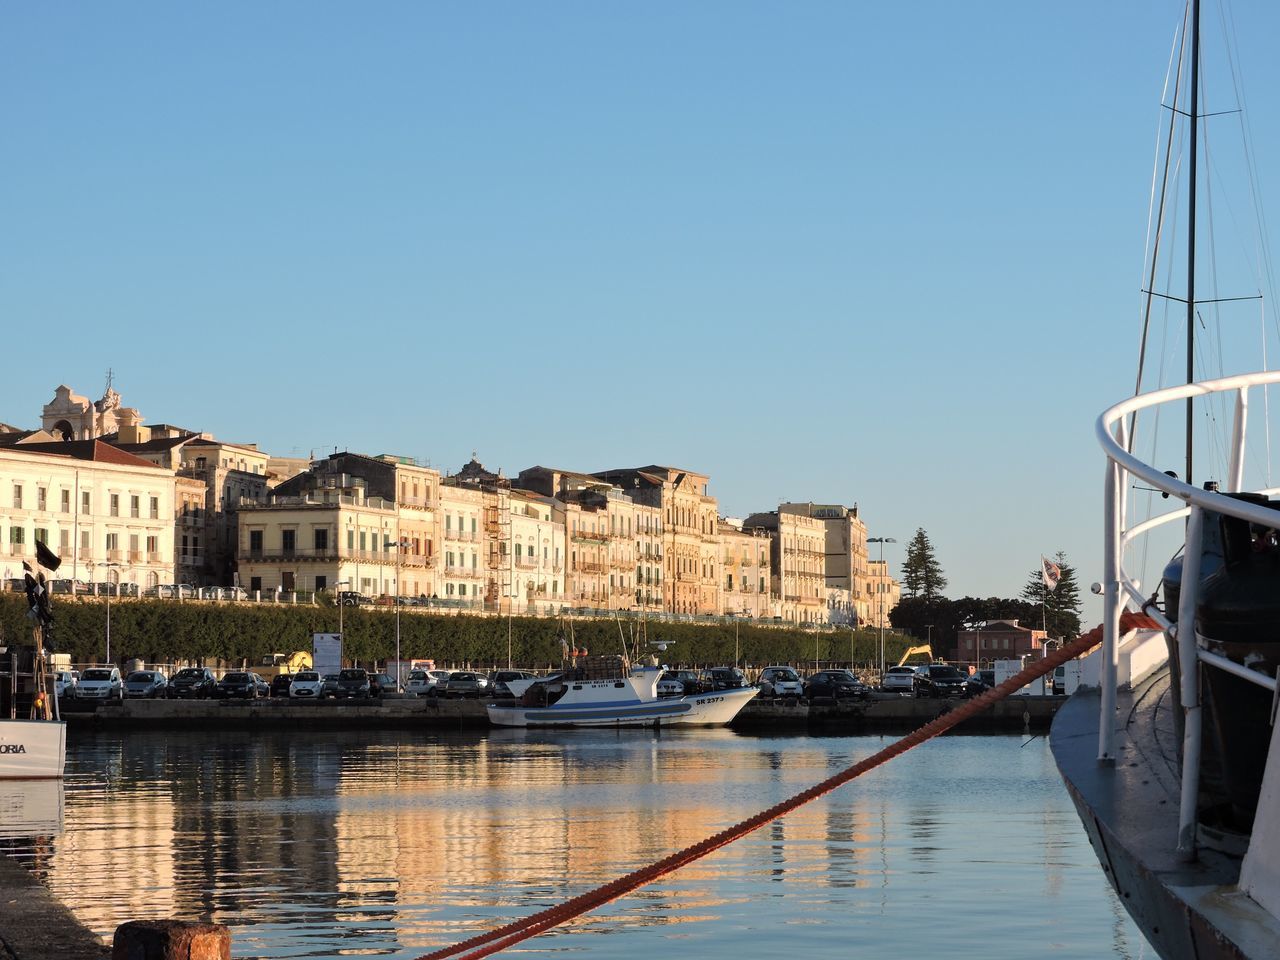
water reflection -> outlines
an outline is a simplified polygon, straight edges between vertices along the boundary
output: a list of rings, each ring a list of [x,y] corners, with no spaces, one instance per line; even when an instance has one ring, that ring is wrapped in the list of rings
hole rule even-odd
[[[237,957],[315,957],[357,952],[408,958],[542,908],[704,838],[879,749],[881,738],[749,738],[728,731],[644,732],[512,730],[481,736],[394,732],[81,735],[69,743],[64,834],[34,863],[35,841],[16,848],[86,924],[106,937],[123,920],[172,916],[229,923]],[[823,951],[855,940],[873,955],[959,942],[982,944],[984,957],[1022,956],[1019,942],[1003,955],[991,932],[1014,900],[1027,920],[1088,935],[1068,942],[1064,956],[1125,956],[1140,939],[1126,920],[1117,925],[1115,907],[1044,748],[1022,750],[1016,737],[939,740],[638,893],[528,945],[534,951],[573,949],[630,959],[672,947],[671,938],[720,952],[777,953],[776,931],[785,926],[788,948]],[[915,922],[922,912],[944,913],[949,921],[930,933]]]

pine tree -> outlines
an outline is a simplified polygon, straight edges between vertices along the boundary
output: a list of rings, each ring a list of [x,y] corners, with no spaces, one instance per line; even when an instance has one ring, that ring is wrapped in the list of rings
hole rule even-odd
[[[1044,584],[1041,566],[1037,566],[1032,572],[1022,592],[1022,598],[1038,606],[1043,604],[1042,619],[1049,638],[1073,639],[1079,635],[1081,607],[1078,584],[1074,568],[1067,562],[1065,553],[1059,550],[1053,559],[1060,569],[1060,579],[1056,588],[1050,592]],[[1036,628],[1040,625],[1033,622],[1024,625]]]
[[[947,587],[947,581],[936,558],[930,541],[923,528],[919,528],[907,546],[906,555],[902,568],[903,588],[908,598],[936,599],[942,596],[942,591]]]

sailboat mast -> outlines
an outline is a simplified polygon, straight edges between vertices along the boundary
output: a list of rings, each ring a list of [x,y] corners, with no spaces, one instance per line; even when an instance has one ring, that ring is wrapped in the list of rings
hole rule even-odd
[[[1191,58],[1189,114],[1190,131],[1188,227],[1187,308],[1187,350],[1186,363],[1188,384],[1195,383],[1194,352],[1195,304],[1196,203],[1197,189],[1199,55],[1200,33],[1200,0],[1191,0]],[[1189,396],[1186,401],[1186,452],[1186,483],[1192,483],[1193,451],[1193,400]]]

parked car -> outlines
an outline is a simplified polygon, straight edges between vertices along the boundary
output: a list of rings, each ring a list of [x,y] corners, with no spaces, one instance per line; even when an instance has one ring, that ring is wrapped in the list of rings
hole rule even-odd
[[[296,676],[286,673],[282,673],[275,676],[270,683],[270,697],[289,697],[291,684]]]
[[[338,694],[338,689],[339,673],[323,674],[322,698],[335,698]]]
[[[212,696],[217,687],[217,681],[212,671],[207,668],[185,668],[170,678],[167,689],[167,697],[172,698],[208,698]]]
[[[398,693],[396,679],[386,673],[379,673],[371,676],[369,681],[370,687],[370,696],[381,696],[385,693]]]
[[[74,699],[76,685],[79,675],[76,671],[59,671],[54,674],[54,689],[56,697]]]
[[[368,672],[361,668],[349,668],[341,670],[338,674],[334,696],[338,698],[363,698],[370,696],[370,681]]]
[[[805,691],[804,683],[798,673],[789,666],[771,666],[765,668],[760,675],[758,683],[763,697],[801,697]]]
[[[910,666],[894,666],[887,669],[881,681],[881,690],[888,692],[909,693],[915,693],[915,668]]]
[[[292,699],[307,699],[318,700],[322,698],[324,693],[324,678],[316,671],[299,671],[292,679],[288,689],[288,696]]]
[[[356,591],[340,591],[337,595],[337,603],[346,606],[358,606],[362,604],[370,604],[374,601],[371,598]]]
[[[446,698],[479,697],[488,693],[488,680],[485,675],[467,671],[454,671],[438,689],[438,695]]]
[[[499,670],[490,674],[488,678],[490,696],[508,698],[514,696],[507,685],[508,681],[535,679],[538,675],[529,671],[513,670]]]
[[[917,697],[954,697],[964,696],[967,691],[967,677],[951,664],[930,664],[916,668],[914,682],[914,692]]]
[[[735,667],[711,668],[706,673],[704,681],[707,690],[715,690],[743,688],[748,686],[746,678],[742,671]]]
[[[147,698],[152,699],[165,696],[167,688],[167,679],[164,673],[152,670],[132,671],[124,680],[124,697],[129,698]]]
[[[223,588],[216,586],[205,586],[198,589],[198,598],[208,600],[219,600],[224,599],[224,593]]]
[[[669,672],[684,685],[683,695],[690,695],[706,691],[700,671],[683,669]]]
[[[870,690],[858,677],[848,670],[832,669],[818,672],[809,677],[804,686],[804,693],[807,700],[826,699],[836,700],[849,699],[866,699],[870,694]]]
[[[83,672],[76,687],[76,699],[91,700],[123,700],[123,682],[118,668],[91,668]]]
[[[50,588],[52,593],[57,594],[90,594],[92,591],[92,587],[89,583],[76,579],[57,579],[50,582]]]
[[[966,678],[966,695],[971,697],[980,695],[995,686],[995,669],[980,669]]]
[[[656,692],[659,697],[677,697],[685,695],[685,684],[673,671],[667,671],[662,674],[657,683]]]
[[[234,671],[226,674],[218,684],[216,690],[216,696],[228,699],[234,698],[253,699],[261,697],[268,697],[270,693],[270,688],[266,681],[255,673],[246,671]]]
[[[447,680],[450,671],[440,670],[413,670],[409,674],[406,684],[406,692],[412,695],[421,696],[432,695],[437,686]]]

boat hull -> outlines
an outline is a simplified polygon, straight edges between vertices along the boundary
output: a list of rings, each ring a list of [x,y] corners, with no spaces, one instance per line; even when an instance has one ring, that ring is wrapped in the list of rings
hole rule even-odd
[[[62,778],[65,766],[65,725],[62,721],[2,719],[0,723],[0,779]]]
[[[719,726],[729,723],[757,692],[756,688],[744,688],[673,698],[659,698],[621,703],[569,703],[538,707],[534,706],[489,704],[487,710],[490,722],[496,726],[513,727],[647,727],[677,725]]]

